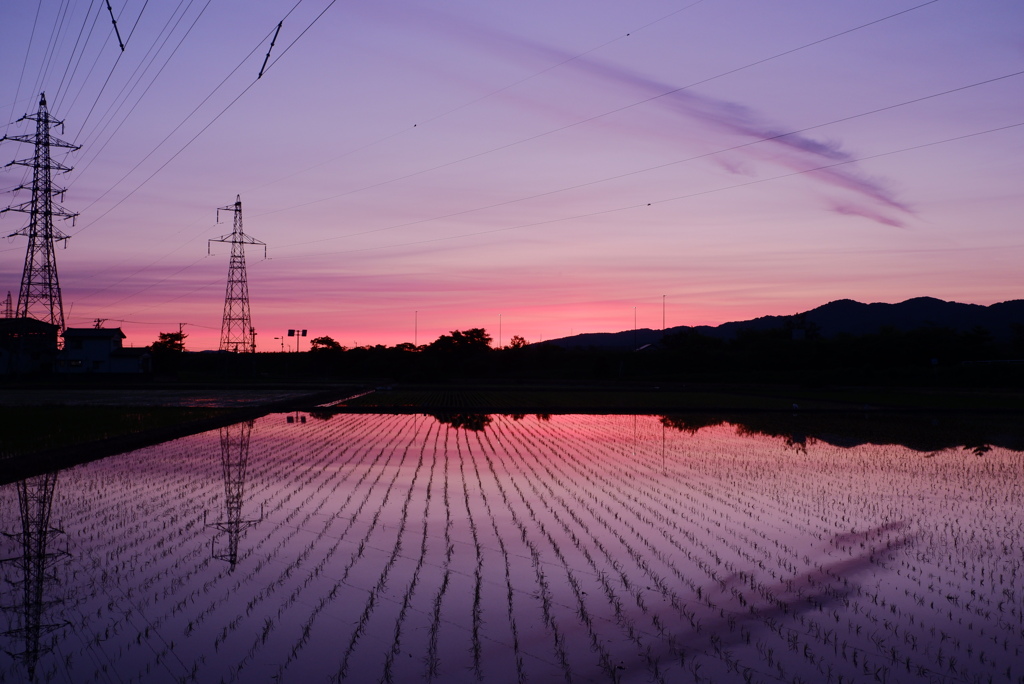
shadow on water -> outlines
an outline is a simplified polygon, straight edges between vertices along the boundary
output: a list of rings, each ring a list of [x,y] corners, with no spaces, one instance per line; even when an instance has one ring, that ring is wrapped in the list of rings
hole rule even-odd
[[[781,681],[788,681],[789,671],[798,671],[802,660],[807,656],[806,645],[812,642],[811,631],[819,631],[813,637],[837,644],[837,630],[811,622],[805,624],[803,616],[830,610],[842,611],[851,598],[865,590],[864,576],[882,568],[904,547],[913,545],[913,536],[901,533],[909,527],[905,521],[882,524],[866,531],[837,534],[815,552],[814,567],[787,577],[767,575],[754,569],[733,572],[714,583],[697,588],[697,609],[689,615],[689,627],[667,631],[662,636],[660,653],[651,649],[632,662],[621,662],[621,669],[629,671],[647,671],[657,680],[669,663],[676,663],[687,669],[695,681],[701,681],[699,656],[713,655],[721,659],[744,681],[752,681],[756,672],[733,658],[731,649],[754,645],[760,651],[766,650],[759,638],[771,631],[787,646],[787,651],[763,651],[760,655]],[[853,553],[838,560],[831,560],[831,548]],[[843,641],[844,659],[847,644]]]

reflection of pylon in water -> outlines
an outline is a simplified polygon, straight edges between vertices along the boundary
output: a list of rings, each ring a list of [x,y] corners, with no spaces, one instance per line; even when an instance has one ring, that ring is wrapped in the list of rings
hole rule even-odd
[[[230,563],[232,569],[236,566],[238,559],[238,548],[241,535],[247,529],[263,520],[263,511],[258,519],[243,519],[242,511],[250,437],[254,421],[250,421],[222,428],[220,433],[222,470],[224,479],[226,519],[211,524],[221,532],[213,543],[213,557]]]
[[[44,622],[44,615],[49,607],[61,603],[59,599],[46,600],[46,591],[59,585],[55,570],[56,561],[60,556],[67,555],[66,551],[52,552],[47,549],[53,536],[64,532],[50,525],[52,502],[57,476],[55,472],[20,481],[17,485],[22,529],[20,533],[4,534],[19,543],[20,554],[3,559],[4,564],[16,568],[16,576],[8,581],[20,591],[15,597],[15,603],[3,607],[13,613],[12,626],[4,634],[24,643],[21,651],[8,651],[13,656],[25,662],[29,680],[34,680],[36,666],[42,654],[51,650],[54,646],[41,644],[43,635],[65,626],[67,622]]]

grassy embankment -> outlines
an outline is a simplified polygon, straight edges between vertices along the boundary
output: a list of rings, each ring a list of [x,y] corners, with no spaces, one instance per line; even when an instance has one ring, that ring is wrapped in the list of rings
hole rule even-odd
[[[211,408],[150,407],[137,408],[102,406],[10,406],[0,409],[0,457],[20,456],[161,430],[221,417],[232,413],[233,409]]]

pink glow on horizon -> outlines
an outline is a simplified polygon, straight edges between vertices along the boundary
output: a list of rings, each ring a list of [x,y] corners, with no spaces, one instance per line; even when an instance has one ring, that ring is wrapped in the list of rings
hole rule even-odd
[[[663,295],[666,326],[703,325],[804,311],[841,298],[892,303],[923,295],[983,305],[1020,298],[1024,167],[1024,76],[1007,76],[1023,69],[1019,34],[1024,8],[996,0],[975,3],[820,3],[804,0],[782,7],[721,1],[672,6],[659,2],[475,3],[445,0],[426,7],[401,0],[332,8],[289,48],[322,8],[299,6],[284,24],[271,69],[253,85],[272,31],[288,8],[265,2],[240,12],[213,4],[184,36],[198,10],[192,9],[154,63],[160,65],[180,38],[181,47],[144,97],[138,98],[158,67],[142,67],[139,89],[131,78],[172,14],[172,6],[124,4],[118,25],[136,27],[123,55],[98,29],[82,54],[95,71],[66,69],[87,8],[73,4],[49,62],[46,39],[58,24],[56,8],[41,8],[37,37],[29,43],[36,7],[13,4],[0,31],[0,57],[12,67],[0,74],[0,136],[27,132],[16,122],[46,89],[53,114],[67,123],[63,137],[84,147],[64,160],[76,170],[56,180],[70,188],[61,203],[81,213],[57,259],[68,323],[120,325],[136,347],[184,324],[189,349],[217,348],[227,269],[227,245],[205,245],[229,229],[215,222],[215,209],[242,195],[246,232],[268,244],[268,260],[254,249],[247,253],[252,319],[260,351],[274,351],[286,329],[300,327],[346,344],[427,343],[452,330],[482,326],[505,342],[516,333],[531,341],[633,328],[661,329]],[[25,248],[24,237],[0,247],[0,286],[17,294]],[[25,200],[22,167],[0,169],[0,207]],[[25,144],[2,142],[0,164],[32,155]],[[24,226],[22,214],[6,213],[0,220],[5,236]]]

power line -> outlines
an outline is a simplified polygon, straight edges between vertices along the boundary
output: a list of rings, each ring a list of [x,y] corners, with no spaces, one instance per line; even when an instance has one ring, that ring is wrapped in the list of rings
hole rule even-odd
[[[62,0],[60,7],[58,9],[58,17],[57,21],[54,25],[48,45],[43,58],[40,63],[40,67],[33,92],[40,92],[43,88],[45,77],[53,57],[60,42],[60,37],[63,31],[65,19],[69,5],[67,0]]]
[[[427,168],[337,194],[257,214],[259,216],[290,210],[342,197],[422,175],[524,144],[536,140],[639,106],[748,69],[877,24],[938,2],[940,0],[929,0],[921,4],[798,46],[677,88],[673,88],[628,104],[543,132]]]
[[[269,71],[293,47],[326,13],[338,0],[331,0],[328,4],[298,35],[280,53],[266,68],[264,72]],[[302,0],[299,1],[285,17],[286,18],[300,4]]]
[[[145,156],[109,188],[92,201],[85,209],[91,207],[112,191],[127,178],[147,160],[183,126],[244,64],[260,47],[270,36],[269,32],[216,87],[169,133]],[[186,149],[204,132],[214,123],[251,88],[258,82],[254,79],[211,120],[150,175],[102,214],[78,230],[75,234],[80,233],[93,225],[119,206],[152,179]]]
[[[148,0],[146,0],[136,18],[128,37],[123,43],[118,32],[118,38],[121,49],[116,58],[88,112],[82,121],[79,131],[84,131],[85,127],[92,115],[96,107],[99,103],[125,52],[126,45],[138,25],[145,10],[148,5]],[[117,24],[114,20],[114,29],[117,30]],[[109,0],[107,0],[108,10],[110,7]],[[113,19],[112,9],[111,9],[111,15]]]
[[[319,243],[363,235],[425,223],[484,210],[594,185],[719,154],[754,145],[770,140],[802,133],[832,125],[910,105],[1018,76],[1024,74],[1024,70],[960,86],[940,92],[918,97],[825,122],[706,153],[608,177],[546,192],[420,220],[330,238],[287,245],[292,247]],[[602,214],[607,212],[595,212],[545,221],[536,222],[486,231],[399,244],[333,252],[328,254],[340,254],[407,246],[457,238],[467,237],[513,229],[530,227]],[[134,294],[118,300],[108,306],[119,303],[170,279],[198,263],[199,259]],[[831,165],[756,181],[761,182],[803,174],[837,165]],[[745,187],[746,183],[696,194],[705,194],[735,187]],[[619,211],[648,205],[644,203],[611,210]],[[118,284],[149,268],[144,267],[114,285]],[[302,258],[315,255],[294,255],[276,258]],[[94,296],[110,289],[111,285],[89,296]],[[192,292],[212,286],[217,282],[205,285]],[[844,165],[858,160],[845,160]],[[874,157],[865,157],[861,159],[869,159]]]
[[[14,100],[12,104],[12,111],[11,115],[14,116],[14,110],[16,109],[23,79],[31,51],[39,16],[43,3],[37,3],[35,16],[26,52],[18,82],[18,85],[14,93]],[[10,122],[5,127],[5,135],[9,131]]]
[[[520,79],[453,107],[389,134],[376,139],[321,162],[251,188],[247,192],[259,189],[307,172],[377,145],[409,132],[413,129],[436,121],[531,80],[591,53],[602,49],[699,4],[706,0],[698,0],[629,31],[579,53],[575,54]]]
[[[59,84],[54,94],[54,101],[56,102],[61,93],[65,82],[67,78],[76,54],[82,55],[78,51],[78,47],[82,40],[82,37],[89,22],[89,17],[96,0],[90,0],[89,8],[86,10],[82,25],[70,54],[67,65],[66,65]],[[88,35],[85,40],[88,42]],[[91,37],[91,28],[89,35]],[[84,53],[84,44],[82,53]]]
[[[94,224],[119,206],[147,183],[183,152],[254,86],[259,79],[255,79],[247,86],[201,129],[150,175],[102,214],[76,232],[76,235]],[[90,203],[86,208],[87,209],[104,197],[123,181],[143,163],[195,114],[198,110],[256,51],[274,33],[273,29],[253,49],[203,101],[151,151],[110,188]],[[326,12],[337,0],[332,0],[320,13],[285,49],[267,68],[268,71]],[[303,0],[299,0],[285,16],[285,18],[299,6]]]
[[[889,151],[778,175],[662,199],[643,202],[569,216],[462,234],[380,246],[311,254],[275,257],[275,260],[291,259],[330,255],[356,253],[439,242],[502,232],[506,231],[554,224],[573,220],[611,214],[634,209],[683,200],[793,177],[809,173],[831,169],[855,163],[971,138],[1024,126],[1024,122],[1017,123]]]
[[[78,58],[75,60],[74,50],[69,59],[69,65],[74,60],[74,67],[71,71],[71,76],[67,81],[69,89],[78,72],[78,69],[86,52],[85,48],[89,45],[91,38],[99,19],[102,14],[102,5],[97,10],[90,27],[81,51],[78,51]],[[65,93],[64,86],[64,80],[62,77],[62,81],[55,94],[55,108],[58,109],[62,106]],[[85,20],[88,21],[88,14]]]
[[[804,133],[836,124],[914,104],[1022,75],[1024,70],[979,81],[940,92],[918,97],[825,122],[765,137],[724,148],[648,167],[548,191],[447,214],[359,232],[300,243],[294,243],[285,246],[299,246],[315,244],[417,225],[500,207],[591,186],[685,163]]]
[[[195,0],[189,0],[189,4],[178,18],[173,27],[166,29],[185,0],[181,0],[178,6],[163,27],[157,39],[166,32],[163,42],[154,50],[155,42],[121,90],[108,107],[101,118],[101,121],[106,118],[110,110],[135,76],[139,76],[123,100],[121,105],[134,93],[142,79],[152,66],[175,30],[184,18]],[[80,175],[84,173],[106,148],[143,100],[209,6],[212,0],[208,0],[204,6],[150,81],[142,93],[121,120],[117,127],[95,151],[91,153],[90,158],[83,166]],[[100,138],[111,124],[116,115],[116,111],[96,134],[95,139]],[[86,136],[85,146],[91,143],[92,130]],[[153,56],[148,65],[142,66],[152,52]]]

